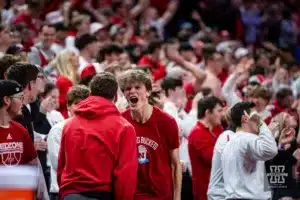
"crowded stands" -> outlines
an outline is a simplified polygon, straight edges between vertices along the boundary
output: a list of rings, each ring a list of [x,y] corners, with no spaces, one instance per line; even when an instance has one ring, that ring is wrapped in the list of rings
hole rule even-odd
[[[300,0],[90,0],[1,0],[0,52],[0,165],[11,167],[19,165],[32,165],[38,168],[38,185],[33,199],[48,200],[221,200],[229,199],[266,200],[300,200]]]

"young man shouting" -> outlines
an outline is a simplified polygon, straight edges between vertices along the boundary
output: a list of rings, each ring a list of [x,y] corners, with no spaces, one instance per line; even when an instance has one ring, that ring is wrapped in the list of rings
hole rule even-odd
[[[136,139],[138,152],[138,160],[139,164],[135,198],[137,200],[145,200],[149,199],[156,200],[180,200],[182,174],[179,156],[179,133],[178,126],[174,118],[173,118],[159,109],[150,105],[148,101],[152,88],[152,83],[150,77],[145,73],[137,68],[133,70],[128,70],[122,74],[119,80],[120,86],[129,104],[130,108],[123,113],[123,115],[134,127],[137,135]]]

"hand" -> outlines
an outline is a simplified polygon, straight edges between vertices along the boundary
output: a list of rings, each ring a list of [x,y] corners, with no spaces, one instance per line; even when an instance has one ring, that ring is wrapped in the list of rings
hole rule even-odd
[[[47,142],[43,140],[38,140],[34,142],[35,149],[38,151],[46,151],[47,149]]]
[[[83,5],[83,9],[84,8],[89,11],[95,10],[94,9],[92,5],[92,1],[90,0],[86,0]]]
[[[248,117],[250,121],[254,122],[257,126],[260,125],[261,121],[261,117],[260,116],[256,111],[251,113],[249,116],[248,114],[245,110],[244,113],[247,117]]]
[[[295,150],[293,154],[293,157],[297,160],[299,161],[300,159],[300,148],[299,148]]]
[[[286,144],[287,145],[290,144],[295,137],[295,130],[292,128],[284,128],[281,133],[280,135],[279,142],[280,145],[284,145],[285,147],[286,150],[287,148]]]
[[[269,129],[272,133],[275,138],[277,138],[279,136],[279,132],[280,126],[279,122],[272,121],[268,126]]]
[[[197,21],[201,21],[202,19],[198,11],[194,10],[193,12],[192,10],[192,16],[191,14],[192,19],[196,20]]]
[[[42,100],[40,107],[40,112],[44,114],[46,114],[48,112],[53,111],[51,110],[55,109],[56,101],[55,103],[52,97],[47,97],[47,98]]]
[[[166,46],[166,50],[165,52],[168,59],[173,61],[177,63],[182,63],[180,62],[184,61],[182,57],[179,53],[176,45],[168,45]]]

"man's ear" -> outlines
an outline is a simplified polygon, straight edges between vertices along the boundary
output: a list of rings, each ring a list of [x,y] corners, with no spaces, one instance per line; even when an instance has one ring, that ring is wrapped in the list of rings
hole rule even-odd
[[[245,115],[242,115],[241,122],[242,123],[247,123],[249,119],[249,117]]]
[[[151,91],[149,91],[147,89],[146,95],[148,99],[151,95]]]
[[[11,103],[11,99],[9,97],[5,96],[3,99],[4,106],[9,106]]]
[[[210,114],[211,114],[211,112],[208,108],[205,112],[204,117]]]

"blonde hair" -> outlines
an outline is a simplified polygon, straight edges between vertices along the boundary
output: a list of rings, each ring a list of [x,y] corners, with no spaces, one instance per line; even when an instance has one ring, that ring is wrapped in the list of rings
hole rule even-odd
[[[50,66],[51,66],[58,71],[59,75],[65,76],[66,77],[70,79],[73,83],[74,84],[78,83],[79,79],[77,72],[74,66],[72,66],[71,59],[72,54],[73,56],[73,52],[68,50],[65,50],[63,51],[57,55],[55,59],[51,61]]]

